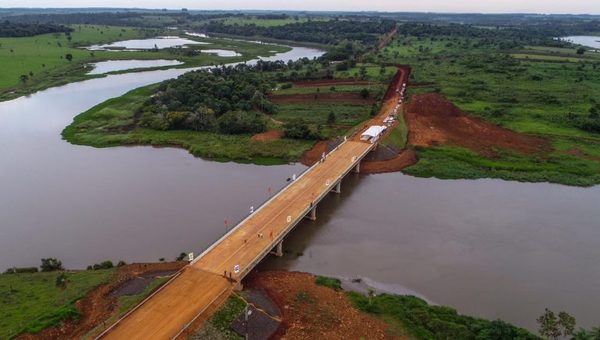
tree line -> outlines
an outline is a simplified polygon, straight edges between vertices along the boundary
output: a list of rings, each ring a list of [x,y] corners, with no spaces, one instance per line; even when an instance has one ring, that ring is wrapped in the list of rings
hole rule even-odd
[[[342,20],[314,21],[298,23],[292,23],[285,25],[273,27],[268,27],[258,26],[254,24],[242,25],[235,24],[231,25],[221,21],[213,20],[202,26],[201,29],[211,33],[221,33],[247,37],[254,36],[274,38],[277,39],[335,45],[344,40],[358,42],[367,45],[375,45],[379,40],[381,35],[389,32],[396,26],[396,22],[391,20]]]
[[[38,35],[42,34],[53,33],[65,33],[72,32],[73,29],[62,25],[50,24],[28,23],[18,23],[12,22],[5,20],[7,21],[0,22],[0,37],[25,37]]]

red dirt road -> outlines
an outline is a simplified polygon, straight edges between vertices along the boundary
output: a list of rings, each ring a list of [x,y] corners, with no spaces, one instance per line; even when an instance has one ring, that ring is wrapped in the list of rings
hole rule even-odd
[[[528,154],[533,153],[538,153],[551,150],[551,145],[546,141],[540,138],[523,134],[485,122],[462,111],[451,102],[437,93],[413,95],[405,110],[405,117],[409,132],[408,137],[408,144],[416,146],[432,146],[444,144],[453,145],[467,148],[483,155],[493,157],[499,149],[506,149]]]

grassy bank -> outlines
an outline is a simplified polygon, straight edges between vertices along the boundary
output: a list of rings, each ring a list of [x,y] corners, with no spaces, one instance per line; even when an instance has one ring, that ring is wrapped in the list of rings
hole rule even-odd
[[[506,50],[477,39],[445,36],[422,38],[407,36],[397,36],[392,43],[373,58],[383,61],[410,64],[413,70],[409,90],[409,96],[416,93],[437,92],[454,102],[462,110],[487,121],[519,132],[535,135],[547,140],[555,148],[542,155],[530,155],[500,152],[493,157],[485,157],[464,149],[447,146],[437,146],[430,149],[417,149],[420,162],[405,172],[416,176],[446,178],[498,178],[531,182],[550,182],[581,186],[588,186],[600,183],[600,158],[597,150],[600,143],[600,134],[590,130],[594,121],[593,108],[598,104],[597,95],[600,91],[599,55],[593,53],[577,54],[575,49],[538,46],[528,46]]]
[[[491,321],[458,314],[455,309],[445,306],[431,306],[421,299],[413,296],[406,296],[383,294],[369,297],[355,292],[348,292],[347,295],[357,309],[380,318],[390,325],[389,331],[397,335],[406,335],[414,339],[507,339],[536,340],[541,338],[527,331],[500,320]]]
[[[55,326],[68,319],[77,318],[81,316],[75,307],[75,302],[96,286],[107,282],[113,270],[104,270],[73,272],[65,272],[67,280],[65,288],[58,287],[56,283],[57,277],[64,272],[20,274],[0,274],[0,309],[2,313],[0,320],[0,339],[8,339],[24,332],[38,332],[48,327]]]
[[[96,147],[107,147],[123,145],[138,145],[175,146],[185,148],[194,156],[221,161],[227,161],[250,162],[260,164],[279,164],[299,159],[302,153],[312,146],[315,142],[287,139],[283,139],[266,142],[259,142],[251,140],[251,135],[227,135],[215,133],[184,130],[172,130],[166,131],[138,128],[135,123],[134,113],[155,90],[157,85],[152,85],[134,90],[120,97],[109,100],[83,113],[75,118],[73,123],[63,131],[63,138],[71,143]]]

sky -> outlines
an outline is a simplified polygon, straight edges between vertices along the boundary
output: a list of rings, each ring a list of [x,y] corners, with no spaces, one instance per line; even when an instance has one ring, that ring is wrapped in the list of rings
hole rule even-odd
[[[419,12],[451,12],[504,13],[541,13],[600,14],[600,0],[454,0],[324,0],[249,0],[171,0],[167,1],[163,0],[0,0],[0,8],[15,7],[116,7],[161,8],[180,8],[213,10],[220,9],[231,10],[254,9],[289,10],[301,10],[370,11]]]

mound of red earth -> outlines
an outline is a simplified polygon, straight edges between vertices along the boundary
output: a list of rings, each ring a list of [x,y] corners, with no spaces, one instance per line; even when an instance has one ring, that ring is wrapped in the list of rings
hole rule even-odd
[[[361,162],[361,173],[373,174],[397,172],[402,170],[417,163],[418,159],[416,154],[414,150],[410,149],[405,149],[400,151],[396,156],[390,159],[382,160],[370,160]]]
[[[360,312],[353,307],[344,292],[336,291],[328,287],[320,286],[315,283],[315,276],[310,274],[293,272],[254,272],[244,280],[245,286],[263,290],[282,312],[282,321],[277,332],[272,338],[293,339],[386,339],[391,337],[387,331],[389,326],[382,321]]]
[[[545,152],[551,150],[551,145],[543,139],[528,135],[515,132],[511,130],[488,123],[480,119],[473,117],[462,111],[450,101],[436,93],[414,95],[405,109],[405,117],[409,132],[408,137],[408,144],[415,146],[432,146],[445,144],[464,147],[486,156],[495,156],[500,149],[506,149],[527,154]]]
[[[371,83],[367,80],[361,80],[355,79],[349,78],[351,79],[323,79],[302,81],[293,83],[294,87],[320,87],[331,86],[352,85],[368,85]]]
[[[360,93],[354,92],[338,92],[334,93],[304,94],[277,95],[273,95],[268,98],[275,104],[296,104],[300,103],[304,104],[319,103],[341,103],[352,104],[369,105],[375,103],[375,99],[371,97],[363,98]]]

